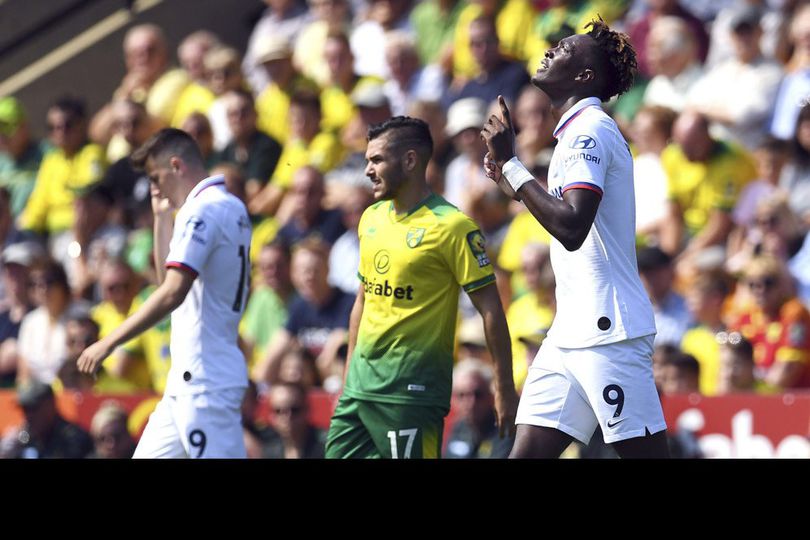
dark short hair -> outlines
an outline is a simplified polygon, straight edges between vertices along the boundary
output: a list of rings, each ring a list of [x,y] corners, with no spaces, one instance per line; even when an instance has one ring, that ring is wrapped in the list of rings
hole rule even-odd
[[[388,134],[389,142],[398,149],[413,149],[423,156],[426,163],[433,154],[433,140],[427,123],[420,119],[404,116],[396,116],[381,123],[370,126],[368,130],[367,140],[370,141]]]
[[[71,290],[66,272],[62,264],[55,260],[49,259],[37,265],[35,268],[42,273],[42,278],[48,285],[57,285],[63,288],[66,293],[70,294]]]
[[[320,98],[318,94],[309,90],[302,89],[295,92],[290,98],[290,106],[294,105],[310,109],[317,112],[320,117],[321,113],[321,105]]]
[[[682,352],[676,355],[668,361],[665,365],[671,365],[675,367],[680,371],[690,374],[697,378],[700,373],[700,365],[696,358],[692,355],[687,353]]]
[[[84,100],[70,95],[63,95],[54,100],[49,107],[51,109],[57,109],[71,116],[71,118],[78,120],[84,120],[87,118],[86,107]]]
[[[637,72],[637,64],[636,53],[627,35],[610,29],[601,16],[585,25],[591,28],[587,33],[596,43],[598,49],[605,56],[605,71],[606,79],[603,83],[601,96],[597,96],[603,101],[607,101],[614,96],[623,94],[633,86],[635,76]]]
[[[152,136],[139,148],[133,153],[130,159],[134,168],[144,170],[149,157],[156,160],[173,155],[178,156],[188,162],[202,167],[204,163],[200,150],[193,138],[187,132],[173,128],[164,128]]]

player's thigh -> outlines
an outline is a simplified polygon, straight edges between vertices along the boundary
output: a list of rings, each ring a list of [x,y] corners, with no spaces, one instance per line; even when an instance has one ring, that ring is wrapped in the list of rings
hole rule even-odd
[[[439,407],[371,402],[362,402],[359,413],[379,452],[385,458],[401,459],[424,458],[439,458],[441,451],[445,411]]]
[[[653,335],[579,350],[571,349],[565,351],[564,360],[566,368],[584,391],[603,432],[605,442],[609,444],[614,442],[656,433],[666,428],[660,401],[653,379],[652,363]]]
[[[133,459],[172,458],[186,458],[186,452],[181,441],[181,437],[173,418],[170,403],[171,397],[165,397],[159,401],[149,418],[146,426],[133,455]]]
[[[222,390],[178,397],[175,403],[175,417],[183,445],[190,458],[246,458],[241,419],[241,404],[244,393],[243,388],[230,388]]]
[[[344,395],[339,400],[331,420],[326,442],[325,455],[326,459],[359,458],[379,458],[383,457],[378,450],[369,432],[360,417],[359,412],[360,402]]]
[[[552,428],[587,444],[596,428],[596,418],[584,393],[565,369],[563,363],[563,352],[546,340],[529,369],[520,400],[516,417],[516,424],[544,428]],[[534,451],[540,443],[527,440],[525,436],[543,432],[538,430],[524,429],[519,431],[515,444],[518,448],[530,453],[545,456],[553,452],[548,450],[544,443],[541,455]]]

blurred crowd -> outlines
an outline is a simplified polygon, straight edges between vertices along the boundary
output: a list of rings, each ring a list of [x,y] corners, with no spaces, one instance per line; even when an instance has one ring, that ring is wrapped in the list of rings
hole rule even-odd
[[[510,329],[518,390],[555,314],[554,277],[549,260],[549,235],[521,205],[510,200],[483,174],[480,129],[500,94],[514,112],[518,157],[544,184],[555,139],[549,99],[529,84],[545,51],[599,15],[615,29],[629,33],[640,63],[633,90],[605,106],[627,136],[635,161],[635,203],[639,271],[656,313],[655,379],[662,394],[698,392],[709,397],[734,392],[769,393],[810,387],[810,2],[799,0],[342,0],[265,0],[266,8],[251,33],[246,50],[237,50],[208,30],[195,31],[171,50],[162,29],[149,23],[131,27],[122,41],[126,75],[101,110],[88,111],[82,97],[56,91],[45,118],[30,118],[15,96],[0,98],[0,387],[17,388],[26,420],[0,442],[0,456],[125,457],[133,451],[124,410],[112,401],[98,410],[90,435],[61,418],[53,405],[53,394],[73,390],[110,394],[162,392],[170,360],[168,319],[114,352],[95,379],[77,372],[75,361],[82,349],[120,324],[155,288],[149,181],[127,157],[160,127],[175,126],[194,136],[213,174],[224,174],[228,189],[244,201],[253,221],[253,283],[239,338],[253,379],[245,400],[245,437],[252,457],[322,457],[324,435],[307,423],[307,393],[315,387],[336,395],[341,389],[350,311],[357,288],[358,221],[371,199],[364,158],[367,126],[398,114],[427,121],[435,143],[428,179],[432,188],[475,220],[484,233]],[[491,366],[480,318],[462,292],[453,398],[457,421],[445,446],[452,457],[503,457],[509,451],[493,432]],[[270,425],[255,421],[259,398],[269,403]],[[48,139],[35,139],[31,125],[45,121]]]

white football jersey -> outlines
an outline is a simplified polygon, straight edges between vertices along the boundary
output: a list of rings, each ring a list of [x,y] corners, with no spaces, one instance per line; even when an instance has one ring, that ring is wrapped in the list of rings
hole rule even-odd
[[[245,358],[237,344],[238,327],[247,299],[250,271],[250,255],[251,225],[244,203],[226,191],[223,176],[208,177],[196,185],[176,215],[166,266],[193,272],[197,277],[183,303],[171,315],[171,366],[165,391],[166,395],[173,396],[247,386],[247,370]]]
[[[563,348],[582,348],[650,335],[656,332],[652,306],[638,274],[635,245],[635,206],[632,156],[625,140],[614,121],[602,110],[599,98],[591,97],[579,101],[561,117],[554,134],[558,141],[551,160],[548,177],[549,193],[561,199],[568,189],[589,189],[601,195],[600,204],[587,238],[578,250],[569,253],[556,238],[551,243],[551,262],[555,274],[557,310],[548,338],[555,346]]]

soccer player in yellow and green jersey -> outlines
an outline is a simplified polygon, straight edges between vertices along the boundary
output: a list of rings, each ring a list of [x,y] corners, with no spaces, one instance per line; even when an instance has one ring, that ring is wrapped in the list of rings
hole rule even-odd
[[[351,316],[346,384],[331,422],[326,449],[327,458],[357,457],[396,458],[439,457],[444,417],[449,410],[459,289],[464,288],[483,317],[486,338],[496,364],[496,408],[501,434],[513,427],[517,398],[511,376],[511,351],[509,333],[482,235],[475,223],[444,199],[430,191],[425,180],[425,170],[432,152],[432,141],[427,125],[420,120],[398,116],[369,129],[366,174],[372,182],[375,203],[366,210],[359,224],[360,252],[359,277],[362,282]]]

